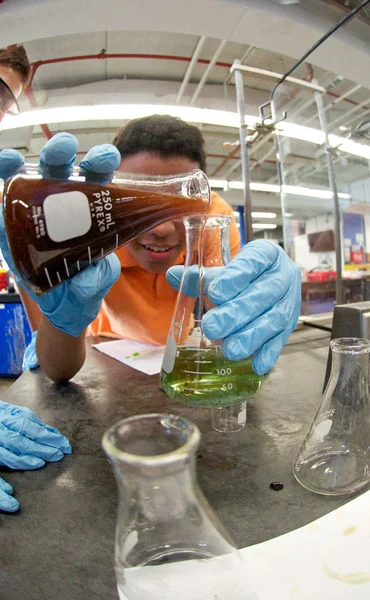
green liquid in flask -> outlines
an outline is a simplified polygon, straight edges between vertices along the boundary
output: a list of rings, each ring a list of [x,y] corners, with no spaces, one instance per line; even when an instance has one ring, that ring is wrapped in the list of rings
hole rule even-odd
[[[237,361],[230,361],[225,358],[220,347],[197,348],[177,347],[173,370],[169,374],[162,369],[161,376],[161,385],[163,390],[173,399],[182,403],[198,407],[227,406],[248,399],[258,391],[264,378],[256,374],[252,368],[252,358],[248,358]]]

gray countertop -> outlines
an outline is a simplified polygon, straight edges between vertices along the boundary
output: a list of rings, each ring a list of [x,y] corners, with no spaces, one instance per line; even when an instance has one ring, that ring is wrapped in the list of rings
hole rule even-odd
[[[202,436],[197,465],[200,486],[238,546],[245,547],[280,535],[297,528],[325,514],[351,499],[324,497],[307,492],[294,479],[291,467],[293,459],[312,421],[320,400],[326,364],[329,334],[318,330],[304,329],[292,334],[276,366],[266,379],[258,394],[248,404],[248,424],[242,432],[226,435],[212,431],[208,411],[174,403],[158,388],[158,376],[146,376],[90,348],[85,366],[70,384],[56,386],[39,370],[23,374],[3,396],[3,400],[32,408],[48,423],[60,429],[72,442],[73,454],[38,471],[15,472],[0,467],[0,473],[14,488],[22,509],[16,515],[0,514],[0,600],[117,600],[114,572],[114,538],[117,496],[113,473],[101,447],[102,434],[107,427],[127,416],[152,412],[172,412],[189,418],[199,426]],[[285,485],[281,491],[273,491],[268,485],[279,480]]]

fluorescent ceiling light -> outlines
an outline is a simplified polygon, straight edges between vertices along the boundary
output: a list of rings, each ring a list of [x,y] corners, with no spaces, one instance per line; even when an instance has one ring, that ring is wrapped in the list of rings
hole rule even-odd
[[[135,104],[108,104],[104,105],[72,106],[41,109],[36,109],[24,112],[17,116],[5,115],[0,129],[4,130],[42,124],[97,120],[122,120],[142,117],[154,114],[167,114],[180,117],[184,120],[195,123],[214,124],[229,127],[238,128],[240,121],[238,114],[234,112],[210,109],[183,106]],[[247,115],[246,120],[253,125],[259,117]]]
[[[280,193],[280,186],[275,184],[271,184],[259,182],[250,182],[250,189],[254,191],[264,191],[272,193]],[[237,189],[241,190],[244,189],[244,185],[243,181],[229,181],[229,189]]]
[[[325,135],[323,131],[316,129],[283,121],[276,125],[276,127],[278,134],[284,136],[320,145],[324,144],[325,140]],[[370,146],[356,142],[329,133],[328,138],[330,146],[338,150],[370,160]]]
[[[100,105],[86,105],[36,109],[23,112],[19,115],[14,116],[10,115],[5,116],[0,126],[0,130],[9,130],[24,127],[45,124],[99,120],[118,121],[147,116],[153,114],[167,114],[179,117],[185,121],[229,127],[239,129],[240,119],[236,112],[186,106],[150,104],[102,104]],[[277,132],[281,135],[321,145],[325,140],[324,133],[320,130],[292,123],[281,121],[276,128]],[[351,140],[329,134],[329,144],[340,151],[370,159],[370,146],[355,142]],[[252,126],[260,119],[254,115],[245,115],[245,121]]]
[[[277,225],[276,224],[268,223],[253,223],[252,226],[253,229],[276,229],[277,227]]]
[[[300,186],[282,185],[282,192],[287,194],[307,197],[323,199],[333,199],[333,192],[329,190],[317,189]],[[338,197],[344,199],[349,199],[351,198],[350,194],[338,192]]]
[[[277,217],[277,214],[272,212],[253,212],[251,213],[253,218],[262,218],[273,219]]]
[[[254,218],[262,218],[273,219],[277,217],[277,214],[272,212],[258,212],[252,211],[251,216]],[[233,213],[236,217],[240,217],[240,213],[237,211],[233,211]]]
[[[333,197],[333,193],[329,190],[318,189],[314,188],[309,188],[301,186],[283,185],[281,187],[281,191],[286,194],[307,197],[325,199],[330,199]],[[218,188],[226,190],[230,189],[243,190],[245,184],[241,181],[232,181],[228,182],[225,180],[210,179],[209,181],[211,188]],[[280,186],[276,184],[272,184],[257,182],[250,182],[250,189],[253,191],[263,191],[271,193],[280,193]],[[338,192],[338,197],[342,199],[350,199],[351,195],[347,193]]]

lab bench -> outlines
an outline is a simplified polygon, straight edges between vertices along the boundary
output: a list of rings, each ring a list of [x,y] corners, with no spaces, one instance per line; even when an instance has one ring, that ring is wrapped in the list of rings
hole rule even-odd
[[[14,472],[0,467],[0,474],[13,486],[21,507],[19,514],[0,514],[1,539],[0,552],[0,595],[2,600],[68,600],[117,599],[114,569],[114,546],[117,500],[117,490],[111,467],[101,447],[102,433],[118,420],[136,414],[163,412],[183,415],[199,425],[202,437],[197,460],[199,483],[205,495],[239,548],[254,545],[299,528],[351,501],[352,497],[328,497],[312,494],[297,483],[292,472],[292,461],[312,421],[321,398],[330,332],[304,327],[292,334],[275,367],[266,378],[258,394],[248,402],[247,425],[243,431],[227,435],[212,430],[209,411],[175,403],[160,390],[158,376],[147,376],[89,347],[85,366],[70,383],[55,385],[39,370],[25,372],[10,388],[2,399],[20,405],[26,405],[40,415],[45,422],[56,427],[70,439],[74,453],[37,471]],[[280,491],[272,489],[269,484],[278,481],[284,485]],[[89,343],[100,341],[94,338]]]

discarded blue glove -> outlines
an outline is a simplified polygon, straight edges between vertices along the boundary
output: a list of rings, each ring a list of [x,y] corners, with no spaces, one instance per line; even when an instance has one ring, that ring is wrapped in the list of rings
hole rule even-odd
[[[26,349],[23,356],[22,367],[22,373],[28,369],[36,369],[39,365],[37,357],[36,348],[36,343],[37,331],[34,331],[32,334],[31,340]]]
[[[288,337],[293,331],[299,317],[301,302],[301,278],[299,269],[280,246],[264,240],[257,240],[247,244],[226,267],[204,269],[204,292],[216,306],[205,314],[202,321],[202,327],[205,334],[211,340],[223,339],[222,348],[223,353],[229,360],[238,360],[253,355],[252,369],[258,374],[264,374],[274,366]],[[183,292],[190,296],[196,296],[198,284],[197,267],[190,267],[187,279],[184,283]],[[179,288],[184,267],[176,266],[170,268],[167,274],[167,281],[175,290]]]
[[[41,419],[32,411],[26,407],[19,407],[0,400],[0,464],[16,469],[36,469],[44,466],[46,461],[50,462],[59,461],[64,455],[72,452],[71,446],[67,438],[61,434],[58,430],[43,423]]]
[[[102,301],[119,276],[121,271],[120,261],[113,253],[93,264],[56,288],[40,296],[33,294],[22,282],[18,275],[12,260],[7,242],[3,217],[1,210],[0,217],[0,246],[6,262],[15,275],[17,282],[25,288],[31,297],[54,326],[68,334],[78,336],[96,317],[100,309]],[[60,179],[68,178],[75,159],[77,148],[77,141],[75,137],[67,133],[61,133],[56,135],[47,142],[40,154],[40,171],[44,177]],[[118,166],[121,159],[118,149],[109,144],[93,147],[87,154],[80,164],[87,181],[105,183],[111,180],[114,171]],[[12,162],[7,154],[7,159],[3,167],[1,162],[2,154],[0,152],[0,176],[7,177],[15,172],[22,165],[16,152],[13,156],[14,160],[12,169]]]
[[[16,512],[19,508],[19,504],[17,500],[12,496],[13,492],[12,486],[6,482],[0,477],[0,510],[8,512]]]
[[[67,438],[61,434],[58,430],[43,423],[41,419],[32,411],[25,407],[19,407],[0,400],[0,464],[13,469],[31,470],[43,467],[46,462],[52,462],[61,460],[65,454],[69,454],[73,451]],[[13,491],[10,485],[0,479],[0,508],[9,512],[14,512],[19,509],[19,504],[11,495]]]

